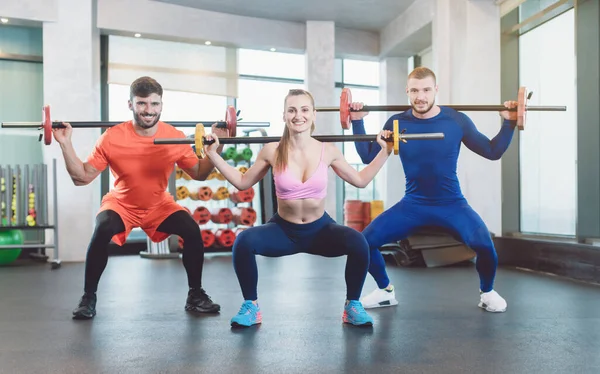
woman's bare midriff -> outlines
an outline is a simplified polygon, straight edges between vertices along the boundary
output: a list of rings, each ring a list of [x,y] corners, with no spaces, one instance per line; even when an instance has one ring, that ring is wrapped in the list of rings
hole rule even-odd
[[[313,199],[287,200],[277,199],[278,203],[278,213],[281,218],[289,222],[297,224],[307,224],[315,221],[322,217],[324,213],[324,199]]]

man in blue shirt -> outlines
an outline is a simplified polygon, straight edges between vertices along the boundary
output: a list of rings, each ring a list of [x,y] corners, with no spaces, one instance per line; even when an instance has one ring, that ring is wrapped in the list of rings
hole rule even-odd
[[[400,130],[405,129],[407,133],[426,133],[443,132],[446,138],[437,141],[413,140],[400,146],[400,157],[406,177],[405,196],[396,204],[375,218],[363,231],[370,246],[370,272],[379,287],[361,300],[365,308],[397,305],[394,289],[386,273],[384,259],[378,248],[385,244],[395,242],[405,238],[419,228],[435,226],[448,230],[477,253],[476,267],[480,280],[480,301],[478,306],[490,312],[504,312],[508,304],[493,288],[497,264],[497,255],[488,229],[482,219],[470,206],[462,193],[456,171],[461,143],[474,152],[490,160],[498,160],[509,146],[516,126],[517,112],[507,110],[499,113],[505,119],[498,134],[491,140],[477,130],[474,124],[468,116],[453,109],[435,104],[435,97],[438,90],[435,74],[429,69],[419,66],[408,75],[407,91],[413,109],[391,116],[384,125],[384,129],[393,130],[393,120],[399,120]],[[366,165],[379,153],[380,147],[376,142],[355,142],[356,150]],[[351,112],[353,134],[365,134],[363,119],[367,112]],[[516,108],[516,100],[503,103],[508,108]],[[362,109],[362,103],[351,103],[351,109],[358,110]]]

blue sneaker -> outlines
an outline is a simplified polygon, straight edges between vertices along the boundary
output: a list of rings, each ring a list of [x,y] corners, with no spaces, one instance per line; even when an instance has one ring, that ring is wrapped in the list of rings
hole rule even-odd
[[[356,300],[352,300],[344,307],[343,320],[344,323],[348,323],[359,326],[373,326],[373,319],[367,313],[363,307],[361,302]]]
[[[231,319],[231,326],[236,327],[247,327],[251,326],[255,324],[260,324],[262,321],[262,317],[261,312],[259,306],[254,304],[251,300],[246,300],[242,305],[237,315]]]

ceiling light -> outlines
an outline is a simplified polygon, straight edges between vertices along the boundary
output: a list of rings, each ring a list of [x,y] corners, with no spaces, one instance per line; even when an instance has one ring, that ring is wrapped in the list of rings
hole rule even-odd
[[[140,33],[136,33],[134,36],[137,38],[141,37],[141,34]]]
[[[272,52],[275,52],[276,50],[276,48],[270,48],[271,53]]]
[[[211,42],[209,41],[205,41],[205,43],[203,44],[207,45],[211,45]]]
[[[6,18],[0,18],[0,22],[4,23],[8,23],[9,20]]]

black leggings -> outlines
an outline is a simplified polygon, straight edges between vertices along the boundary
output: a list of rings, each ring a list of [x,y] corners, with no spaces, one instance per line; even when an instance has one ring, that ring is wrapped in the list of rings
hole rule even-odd
[[[200,230],[198,225],[186,211],[177,211],[165,219],[158,227],[157,231],[180,236],[184,242],[182,253],[182,261],[188,277],[189,288],[200,288],[201,284],[204,259],[204,248]],[[108,262],[108,246],[113,236],[125,230],[124,224],[121,218],[115,211],[106,210],[99,213],[96,218],[96,226],[88,248],[85,269],[85,283],[84,290],[87,294],[96,292],[100,278]]]

